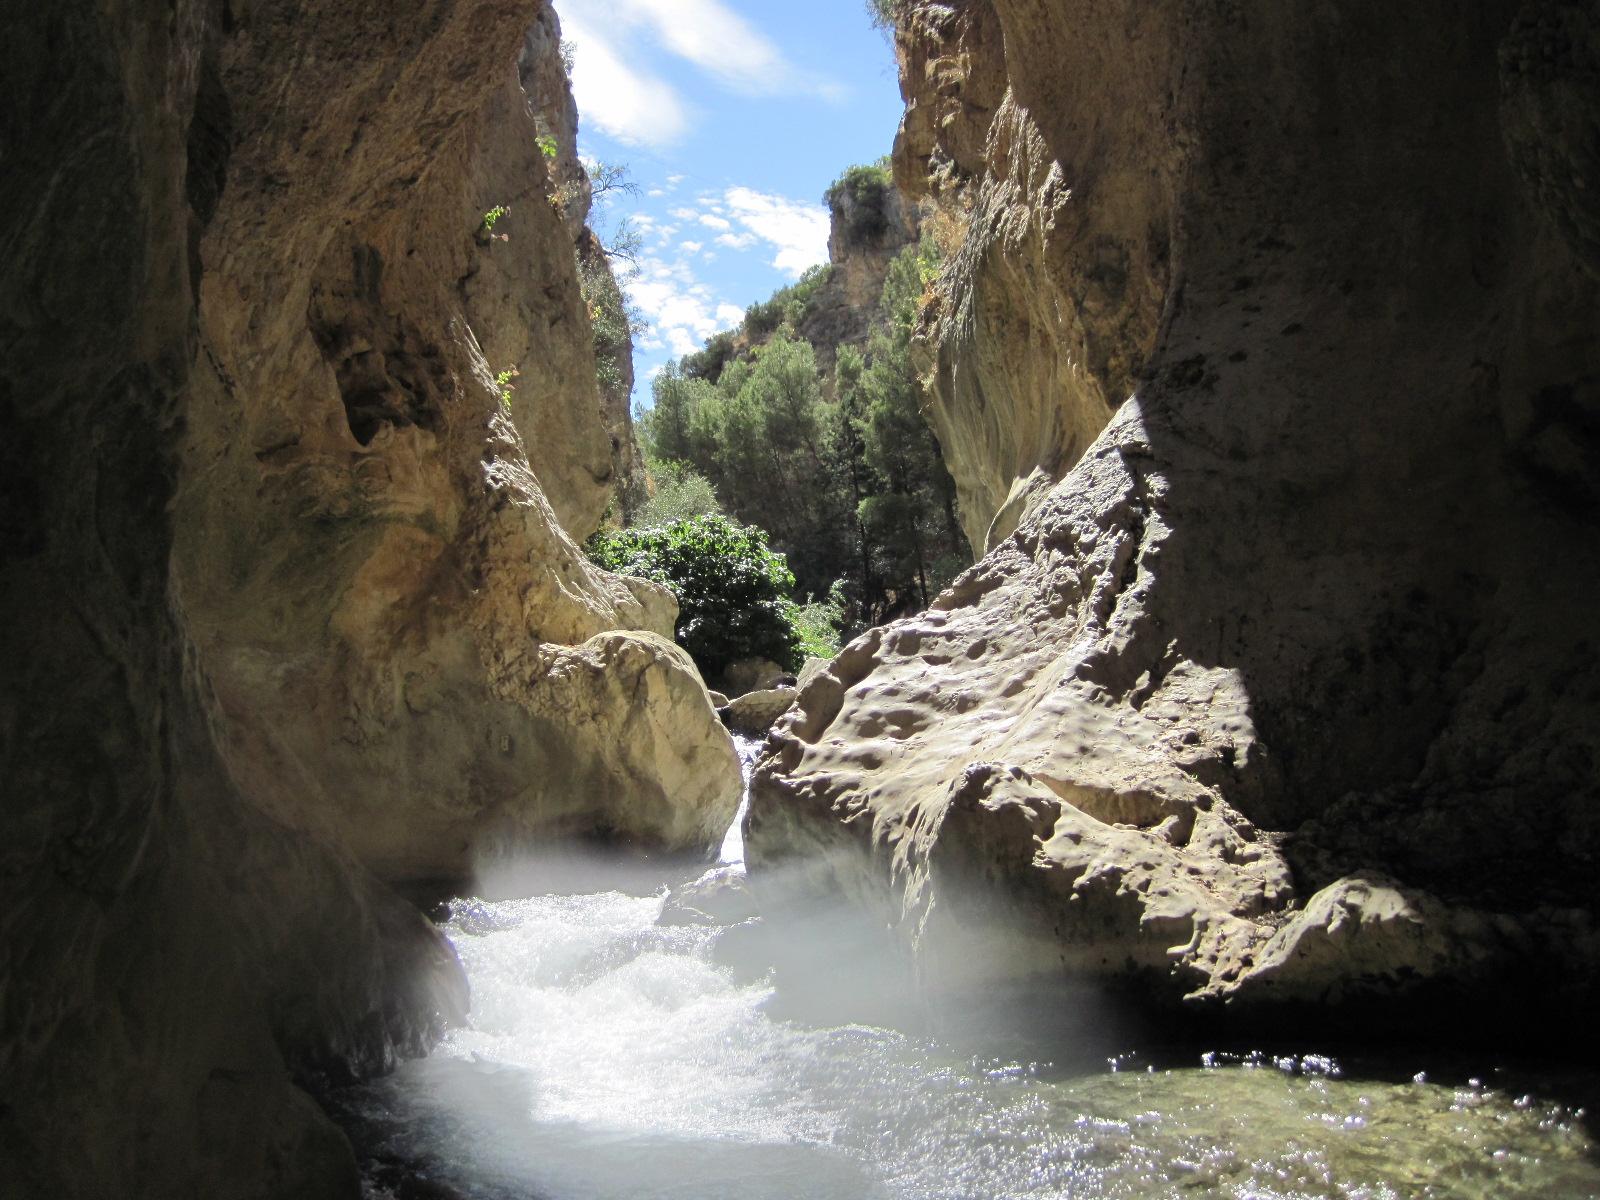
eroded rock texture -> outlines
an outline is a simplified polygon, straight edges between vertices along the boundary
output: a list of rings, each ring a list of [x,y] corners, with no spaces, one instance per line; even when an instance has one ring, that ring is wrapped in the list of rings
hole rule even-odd
[[[355,1196],[350,1147],[297,1083],[367,1074],[425,1046],[467,997],[448,945],[385,882],[467,872],[476,857],[537,834],[607,832],[667,846],[708,845],[737,800],[738,764],[688,659],[654,633],[671,605],[649,588],[595,573],[574,546],[605,507],[613,466],[575,274],[575,223],[550,203],[539,134],[551,120],[516,82],[557,36],[546,6],[501,0],[385,4],[135,2],[109,8],[73,1],[6,12],[8,101],[1,116],[0,485],[4,490],[0,641],[0,1156],[5,1196]],[[501,412],[494,375],[521,368],[509,415]],[[506,204],[498,241],[481,237],[482,213]]]
[[[990,531],[991,552],[921,616],[870,633],[847,648],[778,727],[757,775],[745,841],[767,903],[840,894],[903,947],[926,984],[995,986],[1012,980],[1134,982],[1141,999],[1203,1010],[1348,1001],[1385,1021],[1434,985],[1455,989],[1435,1025],[1483,1017],[1508,993],[1544,1012],[1582,1012],[1596,992],[1592,878],[1600,859],[1600,542],[1595,531],[1600,312],[1591,260],[1594,10],[1578,3],[1259,5],[976,0],[910,4],[899,38],[908,104],[898,161],[902,178],[968,215],[965,239],[924,318],[934,417],[976,538],[1023,492],[1019,526]]]
[[[200,243],[202,353],[184,451],[193,478],[179,490],[175,567],[187,623],[222,713],[223,745],[237,777],[274,811],[310,811],[389,880],[467,877],[476,858],[539,835],[623,834],[676,849],[713,844],[738,798],[738,764],[686,655],[655,637],[612,633],[662,624],[631,589],[592,567],[577,548],[610,501],[612,462],[574,249],[590,239],[571,209],[574,129],[548,8],[522,45],[520,71],[491,71],[465,31],[457,62],[431,42],[401,65],[377,50],[356,69],[323,47],[286,96],[269,86],[272,46],[254,18],[221,45],[236,143],[219,207]],[[561,78],[552,120],[523,91],[551,76]],[[405,71],[446,71],[444,100],[407,81]],[[503,411],[497,376],[519,371]],[[538,139],[556,138],[559,154],[548,159]],[[487,232],[482,213],[506,209]]]

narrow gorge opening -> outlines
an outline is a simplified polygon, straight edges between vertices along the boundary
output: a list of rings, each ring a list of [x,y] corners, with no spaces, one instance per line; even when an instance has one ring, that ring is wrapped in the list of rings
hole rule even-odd
[[[362,11],[334,0],[65,0],[12,16],[14,103],[0,113],[0,410],[5,422],[0,608],[0,1197],[532,1198],[1600,1197],[1593,867],[1600,854],[1599,494],[1600,20],[1584,0],[1159,6],[1079,0],[401,0]]]

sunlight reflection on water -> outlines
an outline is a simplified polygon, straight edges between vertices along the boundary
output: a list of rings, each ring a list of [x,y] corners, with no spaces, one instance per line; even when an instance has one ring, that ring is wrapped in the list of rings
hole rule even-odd
[[[1223,1061],[1181,1070],[1126,1070],[1059,1080],[1034,1067],[972,1060],[927,1041],[868,1026],[809,1027],[769,1017],[767,984],[740,981],[713,961],[714,928],[656,926],[662,898],[609,892],[455,904],[447,929],[473,982],[474,1013],[434,1055],[367,1089],[365,1104],[437,1178],[472,1198],[547,1197],[557,1200],[864,1198],[1135,1197],[1221,1196],[1270,1200],[1600,1196],[1594,1145],[1567,1108],[1486,1088],[1364,1082],[1337,1077],[1337,1064],[1318,1059]]]

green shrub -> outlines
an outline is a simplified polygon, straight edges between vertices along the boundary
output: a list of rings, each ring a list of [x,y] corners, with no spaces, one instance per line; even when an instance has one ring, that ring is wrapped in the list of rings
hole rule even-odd
[[[882,235],[888,228],[893,181],[888,158],[884,158],[873,164],[852,166],[826,190],[823,198],[835,215],[849,211],[849,230],[853,241],[863,241]]]
[[[769,549],[764,531],[712,514],[660,527],[602,531],[591,538],[587,548],[592,561],[606,570],[647,578],[668,585],[678,597],[680,609],[675,636],[708,678],[716,679],[731,662],[747,658],[766,658],[791,671],[799,667],[801,640],[792,622],[794,580],[784,557]]]
[[[685,356],[679,361],[683,377],[706,380],[716,384],[726,365],[737,354],[733,332],[724,330],[711,336],[701,351]]]
[[[802,657],[831,658],[837,655],[840,649],[847,602],[842,581],[835,581],[825,600],[813,600],[805,604],[797,604],[792,607],[790,617],[800,639]]]
[[[705,477],[687,463],[675,462],[649,463],[649,473],[655,485],[654,493],[641,504],[631,524],[640,528],[655,528],[705,515],[720,515],[722,510],[713,487]]]

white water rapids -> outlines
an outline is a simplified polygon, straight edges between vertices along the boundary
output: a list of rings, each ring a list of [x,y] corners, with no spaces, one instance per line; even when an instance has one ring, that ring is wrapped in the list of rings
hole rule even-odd
[[[770,1014],[771,982],[736,976],[713,959],[718,928],[657,926],[664,897],[605,891],[453,905],[447,929],[472,982],[470,1026],[453,1032],[436,1053],[361,1091],[356,1106],[429,1190],[409,1191],[369,1173],[370,1200],[416,1195],[535,1200],[989,1200],[1004,1197],[1235,1197],[1256,1200],[1325,1197],[1347,1200],[1600,1196],[1595,1150],[1574,1110],[1497,1086],[1347,1081],[1325,1060],[1259,1058],[1173,1070],[1129,1069],[1068,1077],[1031,1065],[978,1060],[930,1041],[871,1026],[806,1026]],[[729,859],[741,857],[735,829],[724,847]]]

